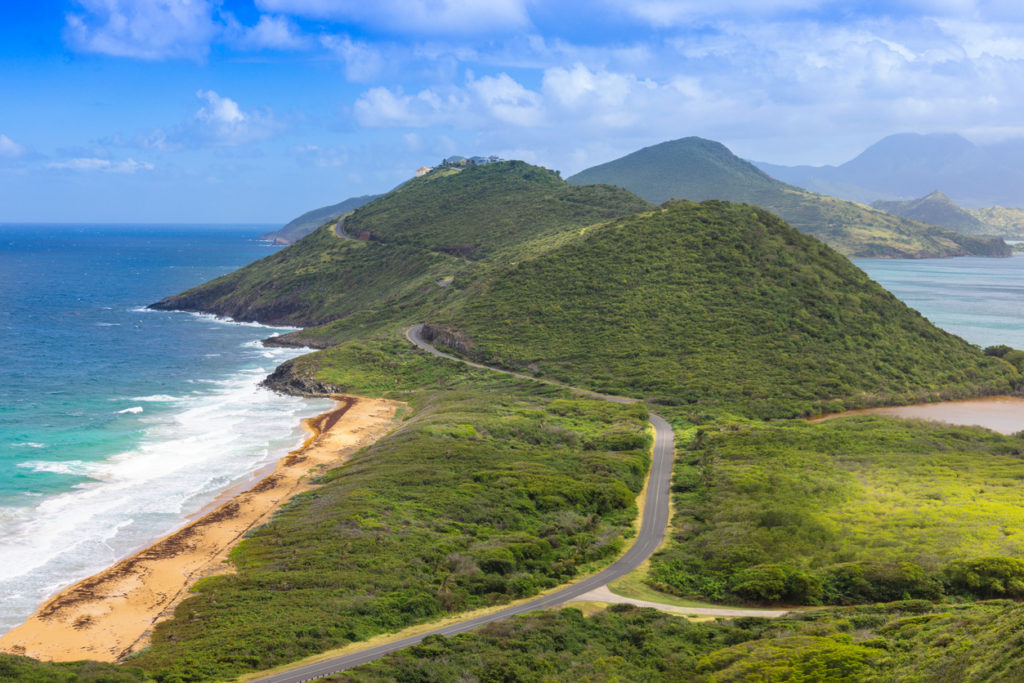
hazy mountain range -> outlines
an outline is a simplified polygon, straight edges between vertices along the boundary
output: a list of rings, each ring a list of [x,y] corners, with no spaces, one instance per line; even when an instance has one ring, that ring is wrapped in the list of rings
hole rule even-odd
[[[872,145],[852,160],[837,166],[788,166],[756,161],[756,166],[775,178],[818,192],[865,203],[877,200],[905,200],[924,196],[936,190],[942,191],[956,202],[968,208],[990,207],[996,205],[1015,207],[1024,206],[1024,140],[1013,140],[984,145],[975,144],[957,134],[921,134],[904,133],[889,136]]]

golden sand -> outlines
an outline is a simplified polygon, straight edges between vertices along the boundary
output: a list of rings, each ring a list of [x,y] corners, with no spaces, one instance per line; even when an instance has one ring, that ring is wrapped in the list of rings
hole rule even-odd
[[[303,445],[280,460],[272,472],[252,487],[236,494],[203,516],[109,568],[65,589],[45,603],[23,624],[0,637],[0,651],[51,661],[71,661],[89,659],[111,662],[145,646],[155,623],[172,615],[174,609],[188,594],[191,586],[204,577],[234,570],[227,558],[230,551],[248,530],[266,522],[282,504],[298,493],[311,489],[310,476],[341,464],[353,453],[380,438],[394,426],[399,402],[336,395],[338,408],[303,423],[312,435]]]

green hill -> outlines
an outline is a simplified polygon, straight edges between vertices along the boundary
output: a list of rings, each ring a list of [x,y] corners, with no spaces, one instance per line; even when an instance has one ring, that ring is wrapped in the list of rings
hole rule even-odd
[[[969,212],[981,221],[997,229],[993,234],[998,234],[1014,240],[1024,240],[1024,209],[999,206],[972,210]]]
[[[500,251],[537,238],[562,232],[567,229],[609,220],[650,208],[647,202],[619,188],[599,185],[580,187],[568,184],[555,172],[519,161],[508,161],[462,169],[438,169],[404,185],[362,209],[346,220],[345,231],[352,236],[368,233],[371,240],[406,245],[463,256],[472,260],[484,260]]]
[[[930,324],[826,245],[796,231],[768,212],[751,206],[712,201],[699,204],[677,200],[655,210],[591,228],[546,253],[518,263],[475,284],[465,303],[432,320],[440,338],[481,362],[523,369],[601,391],[693,406],[725,406],[758,417],[783,417],[865,405],[1009,391],[1019,375],[1007,364],[984,356],[978,349]]]
[[[966,255],[1009,256],[1011,250],[1000,240],[968,236],[946,229],[894,216],[861,204],[814,193],[772,178],[751,164],[735,156],[721,143],[694,137],[690,137],[645,148],[621,158],[583,171],[569,178],[569,182],[576,184],[606,183],[623,187],[657,204],[675,198],[699,201],[714,199],[748,203],[763,207],[782,218],[801,231],[817,237],[845,255],[853,257],[930,257]]]
[[[382,195],[365,195],[357,197],[353,197],[336,204],[315,209],[307,212],[294,219],[278,230],[261,235],[259,239],[275,242],[277,244],[290,244],[313,232],[316,228],[372,201]]]
[[[556,173],[520,162],[500,162],[463,170],[443,169],[412,180],[357,210],[345,220],[344,231],[363,240],[343,239],[328,224],[289,247],[241,269],[153,305],[155,309],[211,312],[238,320],[304,326],[313,326],[359,314],[375,323],[396,318],[417,322],[417,317],[458,297],[458,288],[448,286],[457,275],[459,282],[484,268],[486,260],[512,258],[516,249],[542,236],[549,237],[584,226],[648,209],[650,204],[624,190],[608,186],[574,187],[558,177]]]
[[[941,191],[935,191],[925,196],[914,200],[900,201],[879,200],[872,202],[871,206],[895,215],[954,230],[965,234],[986,236],[1003,235],[1002,231],[996,226],[986,224],[970,211],[958,205]]]

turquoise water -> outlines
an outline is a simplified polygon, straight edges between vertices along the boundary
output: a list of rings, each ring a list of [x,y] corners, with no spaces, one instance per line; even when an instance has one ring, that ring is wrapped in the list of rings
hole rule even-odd
[[[864,270],[868,275],[910,306],[916,309],[936,325],[982,347],[999,344],[1024,349],[1024,253],[1008,258],[981,258],[971,257],[915,260],[855,259],[854,263]]]
[[[182,313],[148,311],[143,306],[269,254],[275,249],[252,239],[267,226],[89,226],[0,224],[0,633],[21,622],[48,594],[91,574],[174,529],[223,490],[252,478],[253,472],[276,460],[302,440],[300,419],[323,411],[330,403],[278,396],[257,385],[275,366],[298,351],[262,348],[258,340],[285,330]]]

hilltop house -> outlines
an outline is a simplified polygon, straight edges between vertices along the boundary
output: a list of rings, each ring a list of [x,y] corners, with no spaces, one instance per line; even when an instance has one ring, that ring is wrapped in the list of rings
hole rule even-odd
[[[438,167],[459,168],[464,168],[470,166],[476,166],[501,161],[503,160],[494,154],[487,157],[475,156],[468,158],[457,155],[446,157]]]

